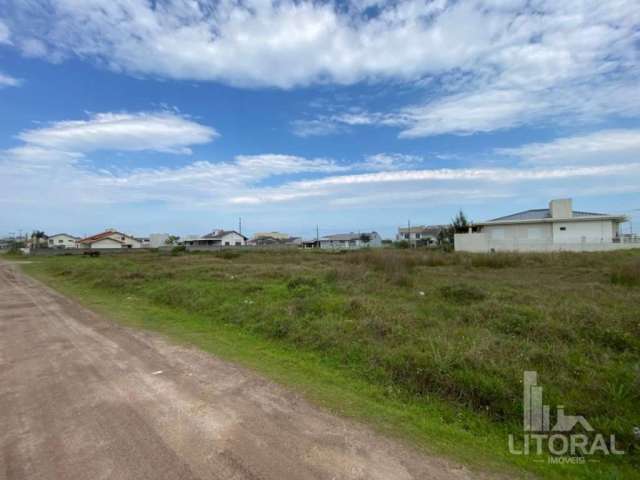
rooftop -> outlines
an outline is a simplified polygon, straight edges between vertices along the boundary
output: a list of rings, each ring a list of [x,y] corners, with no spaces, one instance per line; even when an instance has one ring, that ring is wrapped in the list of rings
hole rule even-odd
[[[548,207],[544,209],[532,209],[489,220],[485,223],[495,222],[514,221],[540,220],[549,219],[552,219],[551,211]],[[571,218],[590,217],[596,217],[601,216],[608,217],[608,214],[589,212],[577,211],[573,210]]]

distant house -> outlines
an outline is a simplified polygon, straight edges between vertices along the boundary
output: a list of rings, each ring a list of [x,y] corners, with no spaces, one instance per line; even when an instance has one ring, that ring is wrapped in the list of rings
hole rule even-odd
[[[639,238],[621,235],[620,225],[628,220],[624,215],[615,215],[572,210],[572,199],[551,200],[548,208],[523,211],[484,222],[474,224],[469,233],[455,234],[455,250],[474,252],[509,251],[593,251],[640,247]]]
[[[129,235],[111,229],[104,232],[77,241],[79,247],[85,248],[100,249],[136,248],[141,248],[142,244],[139,240]]]
[[[79,238],[65,233],[60,233],[48,237],[48,244],[49,248],[60,248],[58,249],[67,248],[77,248]]]
[[[263,238],[268,238],[280,240],[288,240],[290,237],[291,239],[290,235],[280,232],[275,231],[271,232],[259,232],[255,233],[252,240],[257,240]]]
[[[184,240],[183,244],[186,246],[196,247],[219,246],[242,246],[246,245],[248,238],[234,230],[214,230],[214,231],[201,237],[194,238],[190,237]]]
[[[398,228],[398,232],[396,236],[396,240],[401,241],[406,241],[412,244],[419,244],[434,245],[438,243],[439,234],[447,227],[442,225],[435,225],[431,226],[417,225],[419,226],[402,227]]]
[[[319,245],[321,249],[356,249],[370,247],[382,247],[382,240],[377,232],[368,232],[366,233],[351,233],[330,235],[320,238]]]
[[[247,245],[262,247],[271,246],[298,246],[302,244],[302,239],[299,237],[292,237],[287,234],[279,232],[260,232],[255,234],[253,238],[247,242]]]
[[[158,248],[166,245],[167,241],[170,237],[170,235],[166,233],[152,233],[149,237],[150,243],[150,247],[153,248]]]

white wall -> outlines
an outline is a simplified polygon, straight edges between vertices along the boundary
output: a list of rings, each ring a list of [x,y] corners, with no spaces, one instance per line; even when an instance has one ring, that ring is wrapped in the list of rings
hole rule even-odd
[[[113,238],[105,238],[98,241],[91,243],[90,247],[98,249],[99,248],[115,248],[119,249],[122,248],[122,244],[117,241],[112,239]]]
[[[507,251],[533,252],[538,251],[590,251],[613,250],[633,248],[640,248],[640,243],[612,243],[618,226],[610,220],[595,220],[591,221],[540,223],[509,225],[495,225],[485,226],[480,233],[455,234],[455,250],[472,252]]]
[[[228,246],[245,245],[246,243],[245,238],[235,232],[231,232],[221,237],[221,246]]]
[[[158,233],[154,233],[156,234],[150,234],[149,238],[150,242],[150,247],[153,248],[158,248],[164,246],[166,241],[169,237],[169,234],[164,233],[160,234]]]
[[[612,242],[613,228],[613,222],[610,220],[602,220],[600,221],[562,222],[553,223],[553,243],[559,244],[576,243],[608,243]]]
[[[66,235],[56,235],[48,238],[48,244],[50,248],[76,248],[77,244],[76,239],[70,236]]]

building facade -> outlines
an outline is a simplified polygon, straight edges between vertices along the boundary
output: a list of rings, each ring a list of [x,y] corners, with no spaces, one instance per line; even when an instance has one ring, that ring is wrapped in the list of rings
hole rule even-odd
[[[319,247],[322,249],[333,249],[337,250],[356,249],[371,247],[382,247],[382,240],[380,236],[377,232],[367,232],[365,233],[356,233],[338,234],[326,236],[319,239]]]
[[[474,224],[469,233],[455,234],[455,250],[473,252],[512,251],[532,252],[539,251],[593,251],[640,247],[635,237],[622,235],[620,227],[628,219],[623,215],[615,215],[572,210],[572,199],[551,200],[548,209],[528,210],[488,221]]]

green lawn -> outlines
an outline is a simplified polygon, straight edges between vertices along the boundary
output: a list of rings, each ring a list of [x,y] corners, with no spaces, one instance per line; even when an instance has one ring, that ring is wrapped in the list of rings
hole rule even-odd
[[[633,434],[640,421],[640,251],[584,254],[472,255],[386,250],[336,254],[316,252],[223,252],[219,254],[182,254],[176,256],[142,253],[85,258],[79,257],[38,257],[24,270],[129,325],[160,331],[171,337],[248,366],[298,390],[317,403],[338,413],[367,421],[384,432],[407,439],[432,452],[442,453],[478,468],[532,474],[545,478],[590,478],[613,479],[639,478],[640,444]],[[621,457],[600,457],[584,465],[548,465],[545,457],[509,455],[506,435],[522,433],[522,371],[535,369],[544,388],[544,404],[564,405],[566,413],[584,415],[599,433],[616,435],[618,446],[627,452]]]

